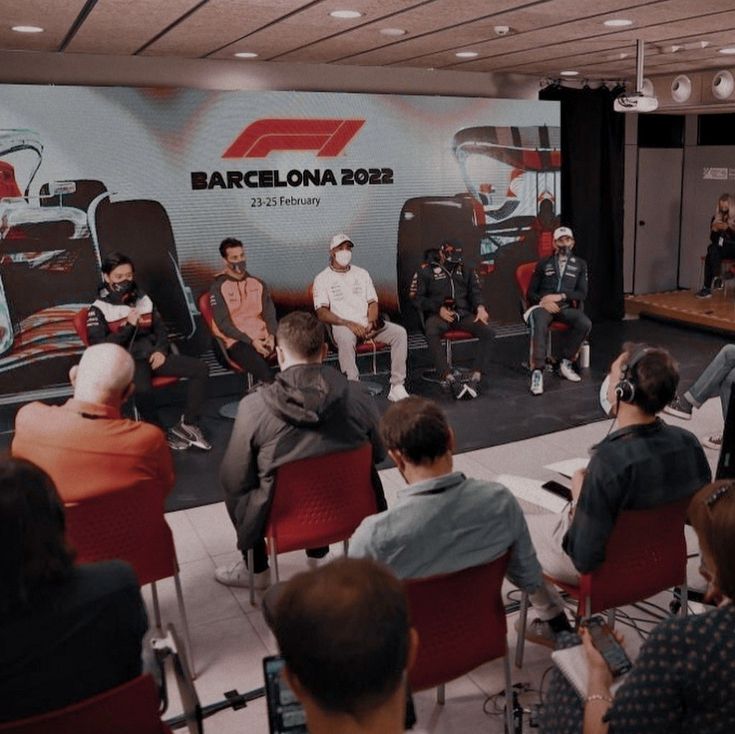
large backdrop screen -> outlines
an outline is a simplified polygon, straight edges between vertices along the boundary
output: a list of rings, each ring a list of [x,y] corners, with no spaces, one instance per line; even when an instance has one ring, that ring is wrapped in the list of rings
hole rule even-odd
[[[246,243],[248,270],[266,281],[280,311],[309,306],[308,285],[328,261],[328,241],[334,233],[345,232],[355,241],[354,262],[370,271],[384,309],[416,326],[405,292],[426,251],[448,237],[464,245],[466,258],[478,267],[493,320],[517,319],[517,296],[512,276],[516,265],[545,253],[560,204],[559,103],[511,100],[332,93],[245,92],[6,85],[0,88],[0,395],[11,396],[60,384],[82,348],[73,326],[73,315],[94,300],[100,281],[100,259],[119,250],[134,258],[139,282],[152,294],[174,336],[190,338],[197,325],[195,300],[222,266],[216,246],[231,235]]]

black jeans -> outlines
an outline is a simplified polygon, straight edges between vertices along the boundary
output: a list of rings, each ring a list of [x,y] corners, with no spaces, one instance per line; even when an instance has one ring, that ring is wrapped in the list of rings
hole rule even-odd
[[[591,321],[581,310],[569,307],[556,314],[552,314],[540,307],[533,310],[530,315],[528,321],[531,332],[531,350],[530,363],[531,369],[543,369],[545,365],[548,331],[553,320],[569,325],[571,328],[563,334],[563,344],[560,353],[563,359],[574,360],[582,343],[591,330]]]
[[[267,362],[257,351],[252,345],[239,341],[227,349],[227,353],[230,358],[242,368],[244,372],[249,373],[253,376],[255,380],[268,383],[273,381],[273,375]]]
[[[441,342],[443,334],[450,329],[460,329],[472,333],[479,341],[473,365],[473,370],[481,372],[486,372],[491,343],[495,335],[491,328],[479,321],[475,321],[475,315],[467,314],[457,322],[449,324],[437,315],[432,315],[426,319],[425,332],[429,350],[437,373],[442,376],[448,371],[448,367],[445,349]]]
[[[716,244],[710,244],[707,250],[707,254],[705,258],[704,279],[704,286],[710,288],[714,277],[720,276],[721,265],[722,259],[735,259],[735,242],[731,240],[725,240],[722,245]]]
[[[162,426],[161,422],[155,407],[155,396],[152,384],[152,376],[171,376],[188,378],[185,409],[183,418],[186,423],[198,424],[205,395],[205,387],[209,372],[206,363],[196,358],[184,355],[174,354],[168,354],[163,365],[153,372],[147,359],[139,359],[135,361],[135,369],[134,376],[135,392],[133,398],[141,418],[146,421]]]

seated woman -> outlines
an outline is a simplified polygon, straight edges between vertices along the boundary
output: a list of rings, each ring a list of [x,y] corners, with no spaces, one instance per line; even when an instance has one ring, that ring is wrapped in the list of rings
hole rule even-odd
[[[104,282],[98,298],[89,309],[87,330],[90,343],[112,342],[128,350],[135,361],[134,385],[136,405],[143,420],[162,426],[157,414],[151,381],[153,376],[188,377],[186,407],[180,422],[168,430],[168,445],[175,450],[183,450],[193,446],[206,450],[212,449],[198,425],[200,418],[208,371],[207,364],[193,357],[171,353],[164,323],[149,296],[141,292],[134,279],[134,263],[123,253],[113,253],[106,257],[101,266]]]
[[[136,576],[129,565],[119,560],[74,566],[74,552],[66,545],[64,510],[51,479],[35,465],[22,460],[8,459],[0,462],[0,721],[12,721],[64,707],[121,684],[141,674],[141,643],[147,627],[147,619]]]
[[[708,596],[719,605],[707,613],[667,619],[655,628],[643,645],[632,670],[613,698],[610,689],[612,677],[603,658],[592,645],[585,630],[582,634],[589,665],[587,696],[584,703],[559,672],[555,671],[544,709],[543,733],[623,734],[671,734],[675,732],[706,732],[710,734],[725,734],[735,731],[735,609],[732,602],[735,597],[735,482],[728,480],[707,485],[694,496],[689,509],[690,519],[699,539],[702,563],[700,570],[709,584]]]

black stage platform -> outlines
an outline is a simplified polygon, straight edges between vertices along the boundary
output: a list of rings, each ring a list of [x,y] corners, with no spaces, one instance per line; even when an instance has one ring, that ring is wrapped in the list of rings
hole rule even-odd
[[[512,442],[566,429],[604,419],[598,401],[599,386],[611,362],[625,341],[641,341],[667,347],[679,362],[683,386],[687,388],[727,340],[721,336],[644,319],[595,324],[591,341],[591,368],[585,372],[581,383],[571,383],[548,373],[545,379],[545,393],[535,398],[529,391],[529,376],[522,363],[527,360],[528,336],[520,335],[496,339],[490,368],[481,397],[473,401],[456,402],[442,392],[439,386],[422,380],[421,375],[429,366],[427,350],[411,349],[409,391],[437,400],[446,412],[456,433],[458,453]],[[231,375],[212,379],[212,392],[220,395],[207,400],[203,426],[214,447],[209,453],[193,449],[175,454],[177,477],[176,487],[167,502],[167,510],[177,510],[219,501],[223,499],[218,480],[218,468],[228,440],[232,423],[217,414],[221,405],[232,400],[242,390],[243,380]],[[177,393],[170,393],[172,403],[161,408],[163,417],[173,424],[180,414],[180,407],[176,405]],[[472,352],[472,344],[460,344],[455,347],[455,360],[461,365]],[[11,428],[15,409],[4,407],[1,414],[5,428]],[[382,413],[389,405],[385,391],[375,399]],[[388,386],[388,372],[369,378]],[[2,435],[3,445],[8,447],[13,434],[9,430]],[[378,367],[387,368],[387,355],[382,357]]]

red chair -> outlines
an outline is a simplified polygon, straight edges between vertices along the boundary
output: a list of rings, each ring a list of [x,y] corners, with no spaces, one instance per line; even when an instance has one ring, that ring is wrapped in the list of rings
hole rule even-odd
[[[669,588],[680,586],[682,615],[686,615],[687,601],[687,582],[686,573],[687,557],[684,527],[690,497],[670,504],[643,510],[624,510],[618,517],[605,549],[605,562],[593,572],[580,575],[579,585],[568,584],[546,575],[547,580],[555,584],[577,601],[577,620],[608,610],[608,623],[614,625],[616,607],[641,601]],[[522,667],[528,600],[528,594],[522,594],[516,654],[516,667]]]
[[[75,314],[73,318],[73,324],[76,332],[85,347],[89,347],[90,345],[87,328],[88,308],[83,308]],[[151,382],[153,389],[163,388],[177,383],[181,379],[175,376],[153,376]],[[136,420],[139,420],[139,414],[133,398],[133,408]]]
[[[409,673],[411,690],[421,690],[437,687],[437,701],[444,704],[444,684],[469,672],[484,663],[500,657],[504,657],[506,693],[512,689],[510,662],[506,636],[507,632],[506,615],[502,599],[501,589],[510,554],[506,554],[491,562],[452,573],[404,581],[412,625],[418,631],[419,643],[417,658]],[[512,731],[512,705],[506,707],[507,731]]]
[[[349,538],[364,518],[377,512],[375,493],[372,479],[373,473],[372,445],[366,443],[358,448],[298,460],[279,467],[276,471],[273,496],[265,533],[277,582],[279,578],[277,553],[324,546],[342,541],[346,552]],[[248,566],[250,570],[250,602],[254,605],[253,563],[252,550],[248,550]]]
[[[171,734],[171,730],[159,717],[159,699],[155,684],[151,676],[147,674],[137,677],[119,686],[61,709],[27,718],[19,721],[0,724],[0,733],[5,734],[107,734]]]
[[[515,277],[521,296],[521,310],[524,314],[530,306],[527,296],[529,286],[537,263],[535,262],[524,263],[517,267],[515,273]],[[546,350],[547,369],[550,369],[550,365],[552,361],[552,331],[562,332],[567,331],[570,327],[566,324],[556,321],[552,321],[549,328]]]
[[[189,666],[194,669],[189,629],[183,598],[175,549],[171,530],[164,517],[164,498],[158,488],[147,482],[77,502],[65,504],[67,534],[71,544],[77,550],[77,562],[84,563],[114,559],[121,559],[131,564],[137,574],[140,585],[151,584],[155,620],[157,628],[162,629],[156,581],[173,576],[179,609],[184,629]]]
[[[477,341],[477,338],[470,332],[456,328],[449,328],[441,337],[444,343],[446,352],[446,360],[449,370],[453,369],[453,354],[452,347],[454,343]],[[429,382],[440,382],[440,376],[436,375],[436,371],[432,369],[425,372],[422,377]],[[422,331],[425,333],[425,315],[420,311],[419,318]]]

